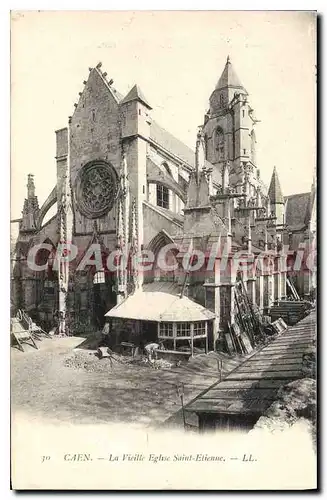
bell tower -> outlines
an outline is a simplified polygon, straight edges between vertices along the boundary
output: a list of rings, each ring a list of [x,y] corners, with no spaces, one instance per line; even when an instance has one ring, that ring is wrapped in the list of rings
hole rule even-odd
[[[234,187],[241,185],[245,167],[249,162],[256,167],[255,146],[256,142],[254,126],[257,121],[254,115],[254,111],[249,104],[247,91],[239,79],[228,56],[225,66],[216,86],[209,99],[210,107],[205,116],[203,129],[206,145],[207,160],[215,166],[214,179],[222,183],[223,166],[226,161],[231,162],[230,185]]]

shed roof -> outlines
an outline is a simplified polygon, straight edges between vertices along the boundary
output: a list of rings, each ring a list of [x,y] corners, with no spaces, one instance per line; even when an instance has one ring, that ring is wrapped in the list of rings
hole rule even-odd
[[[136,291],[134,294],[129,296],[121,303],[116,306],[106,313],[106,317],[130,319],[161,322],[189,322],[210,320],[214,318],[215,314],[195,302],[184,296],[181,299],[178,295],[157,291],[148,292],[144,291]]]
[[[289,327],[286,331],[278,335],[276,339],[249,357],[235,369],[228,374],[222,381],[214,384],[206,391],[202,393],[188,404],[185,409],[196,413],[217,414],[234,414],[243,415],[250,414],[260,417],[276,398],[279,387],[303,376],[302,365],[303,355],[311,349],[316,333],[316,320],[315,311],[292,327]]]

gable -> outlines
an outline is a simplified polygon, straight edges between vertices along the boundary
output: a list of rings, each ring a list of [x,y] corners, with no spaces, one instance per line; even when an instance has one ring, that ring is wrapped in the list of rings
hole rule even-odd
[[[119,168],[119,157],[120,153],[119,146],[120,135],[119,124],[119,100],[102,75],[96,68],[91,70],[83,91],[80,96],[71,120],[71,182],[75,182],[79,169],[89,161],[102,159],[111,163],[117,168]]]

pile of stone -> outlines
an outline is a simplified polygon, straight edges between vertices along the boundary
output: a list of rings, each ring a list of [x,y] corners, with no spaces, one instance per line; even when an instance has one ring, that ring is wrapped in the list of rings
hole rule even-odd
[[[110,358],[103,358],[100,363],[98,358],[94,352],[78,351],[73,353],[70,357],[65,359],[64,366],[70,368],[78,370],[81,369],[90,372],[108,371],[112,368],[113,362]]]

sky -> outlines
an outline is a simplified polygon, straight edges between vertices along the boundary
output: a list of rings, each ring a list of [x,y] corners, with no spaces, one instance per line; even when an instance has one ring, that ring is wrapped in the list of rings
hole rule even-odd
[[[264,181],[268,186],[273,168],[277,167],[284,195],[310,191],[316,160],[316,21],[314,13],[265,11],[259,12],[222,11],[156,12],[65,11],[25,12],[13,12],[11,24],[11,219],[20,217],[26,192],[27,173],[33,173],[40,205],[44,202],[56,182],[55,130],[66,126],[90,68],[102,61],[102,68],[114,82],[114,87],[124,95],[137,83],[153,108],[152,115],[163,127],[194,149],[198,124],[202,124],[210,96],[224,67],[228,54],[239,77],[249,94],[249,101],[260,121],[256,126],[257,150],[257,163]]]

